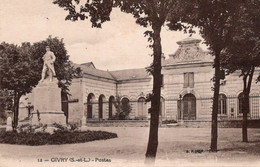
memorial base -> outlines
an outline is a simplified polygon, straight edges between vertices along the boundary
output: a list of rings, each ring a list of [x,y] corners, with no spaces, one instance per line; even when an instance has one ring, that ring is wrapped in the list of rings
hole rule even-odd
[[[32,115],[32,124],[35,125],[43,124],[44,126],[44,124],[51,125],[55,123],[59,124],[66,125],[66,115],[65,117],[64,112],[60,111],[46,111],[42,112],[38,112],[40,113],[34,112],[32,113],[33,117]]]
[[[59,124],[66,125],[66,117],[62,111],[61,110],[61,90],[58,86],[58,80],[54,77],[52,82],[46,79],[42,82],[39,83],[33,91],[34,91],[34,112],[32,113],[32,117],[31,124],[33,125],[37,125],[41,124],[46,125],[44,124],[50,125],[55,123]]]

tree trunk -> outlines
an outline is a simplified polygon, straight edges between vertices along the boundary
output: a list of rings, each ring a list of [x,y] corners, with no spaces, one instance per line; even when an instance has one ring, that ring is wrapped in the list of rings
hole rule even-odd
[[[248,73],[248,75],[245,75],[243,79],[244,88],[243,89],[243,96],[242,103],[243,101],[242,108],[243,113],[242,130],[242,141],[244,142],[248,142],[248,134],[247,130],[248,122],[247,124],[248,120],[247,117],[250,110],[249,97],[250,92],[251,88],[252,81],[255,67],[253,66]],[[247,80],[248,77],[248,82]]]
[[[161,86],[161,53],[162,55],[161,40],[160,34],[161,30],[161,26],[153,26],[153,32],[154,30],[153,37],[153,42],[154,40],[153,47],[154,58],[153,63],[153,95],[151,99],[151,112],[149,137],[147,149],[146,154],[145,164],[148,164],[153,165],[155,162],[158,144],[158,135],[159,115],[160,106]]]
[[[220,78],[220,51],[216,52],[215,53],[215,57],[214,66],[215,70],[214,87],[214,92],[213,103],[212,120],[211,137],[211,143],[210,150],[215,152],[217,151],[217,147],[218,129],[217,119],[218,117],[218,102],[219,96]]]
[[[19,101],[21,96],[20,96],[18,92],[14,92],[14,99],[13,114],[14,112],[13,119],[13,130],[15,130],[17,128],[18,124],[19,107]]]
[[[242,129],[242,141],[244,142],[248,142],[247,127],[247,117],[249,109],[249,93],[245,92],[243,94],[243,100],[242,100],[243,102],[242,106],[243,114]]]

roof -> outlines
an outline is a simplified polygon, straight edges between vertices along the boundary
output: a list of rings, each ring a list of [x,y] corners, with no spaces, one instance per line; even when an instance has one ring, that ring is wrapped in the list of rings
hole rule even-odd
[[[83,65],[78,66],[80,67],[84,74],[88,74],[93,76],[100,77],[113,80],[115,79],[110,75],[108,71],[101,70],[91,67]]]
[[[128,69],[124,70],[110,71],[111,74],[118,80],[126,80],[143,79],[150,78],[149,74],[148,73],[145,68],[141,68],[137,69]]]
[[[83,73],[97,77],[101,77],[107,79],[118,81],[128,80],[143,79],[150,78],[149,74],[147,73],[145,68],[133,69],[110,71],[100,70],[92,67],[95,65],[91,62],[90,63],[76,64],[73,63],[73,66],[77,68],[78,67],[80,67]],[[90,65],[93,64],[93,66]]]
[[[199,39],[197,39],[189,37],[187,38],[186,38],[182,40],[177,42],[177,44],[181,45],[184,44],[196,43],[200,43],[202,41]]]
[[[96,68],[93,63],[94,62],[89,62],[81,64],[82,65],[89,67]]]

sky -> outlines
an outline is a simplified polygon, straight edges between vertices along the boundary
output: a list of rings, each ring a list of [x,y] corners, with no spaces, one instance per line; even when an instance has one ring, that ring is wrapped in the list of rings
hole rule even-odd
[[[143,68],[151,64],[152,60],[151,54],[152,50],[147,47],[149,44],[143,34],[147,29],[136,24],[134,19],[131,14],[122,13],[119,9],[115,9],[111,14],[111,21],[103,24],[101,29],[91,28],[91,23],[87,20],[74,22],[65,20],[68,11],[65,11],[56,5],[52,4],[52,0],[1,0],[0,7],[0,42],[6,41],[4,42],[13,43],[19,45],[23,42],[37,42],[45,39],[50,35],[53,37],[63,38],[64,40],[65,46],[70,56],[71,61],[79,64],[89,62],[93,62],[96,68],[106,70],[115,70],[137,68]],[[188,37],[189,35],[182,32],[169,31],[167,27],[163,27],[161,35],[162,43],[162,50],[167,59],[169,54],[173,54],[177,50],[178,46],[176,42]],[[192,36],[194,38],[202,39],[200,35],[197,33]],[[202,48],[206,50],[206,46],[201,44]]]

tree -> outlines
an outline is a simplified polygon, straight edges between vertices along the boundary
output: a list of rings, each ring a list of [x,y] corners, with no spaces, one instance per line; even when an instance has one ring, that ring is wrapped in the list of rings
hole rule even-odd
[[[146,154],[146,163],[154,163],[156,155],[158,144],[158,130],[159,120],[160,98],[161,91],[160,87],[161,81],[161,53],[162,55],[161,37],[160,35],[162,26],[167,22],[171,23],[172,30],[176,30],[181,28],[181,24],[177,22],[179,13],[174,12],[176,4],[174,0],[95,0],[83,2],[79,0],[55,0],[53,4],[56,4],[60,7],[69,12],[69,13],[65,19],[75,21],[79,19],[83,20],[91,18],[90,19],[93,27],[101,28],[102,23],[110,20],[110,14],[113,8],[120,8],[122,12],[132,14],[135,19],[137,24],[146,28],[150,27],[153,31],[146,31],[144,36],[148,36],[148,41],[153,43],[149,46],[153,49],[153,62],[149,70],[153,76],[153,89],[151,103],[151,116],[149,137],[147,149]]]
[[[35,43],[32,45],[29,43],[24,43],[20,46],[9,44],[4,42],[0,45],[4,48],[0,50],[0,74],[1,78],[0,81],[0,85],[1,89],[6,89],[12,92],[13,101],[14,103],[13,107],[14,117],[13,125],[14,129],[18,126],[19,103],[20,97],[25,94],[30,92],[38,83],[41,78],[41,72],[43,64],[42,56],[44,55],[46,45],[49,45],[56,56],[57,57],[55,63],[56,71],[59,82],[59,87],[63,89],[63,90],[67,90],[73,76],[74,72],[73,68],[70,63],[68,59],[69,57],[65,48],[63,41],[57,38],[53,38],[49,37],[44,41]]]
[[[114,116],[115,119],[120,120],[124,120],[129,119],[129,113],[130,113],[132,109],[128,99],[124,98],[121,101],[120,99],[122,98],[118,97],[116,98],[116,102],[114,102],[114,103],[116,110],[116,114]]]
[[[12,44],[3,43],[1,44],[4,48],[4,49],[0,51],[0,73],[1,77],[0,81],[1,85],[1,89],[6,89],[11,91],[12,93],[14,105],[13,106],[14,117],[13,124],[13,128],[17,127],[18,122],[18,118],[19,102],[21,96],[31,91],[32,87],[31,85],[33,85],[37,84],[37,81],[31,79],[35,75],[34,71],[30,69],[31,63],[33,63],[28,55],[28,51],[30,47],[30,44],[26,43],[22,44],[20,47]]]
[[[222,53],[221,60],[221,66],[226,69],[227,74],[230,74],[238,70],[240,71],[240,76],[242,76],[243,82],[242,105],[243,118],[242,135],[242,142],[248,142],[247,127],[247,116],[249,112],[250,107],[249,102],[249,98],[251,86],[255,69],[255,68],[260,66],[260,53],[259,49],[260,39],[260,28],[259,30],[260,24],[260,1],[246,1],[239,4],[239,8],[233,18],[233,31],[230,33],[232,37],[228,43],[225,49]]]
[[[9,91],[5,89],[0,88],[0,118],[4,120],[7,118],[6,115],[5,111],[7,110],[11,110],[12,108],[12,99],[10,95],[10,91]]]
[[[214,57],[215,57],[213,66],[215,69],[215,73],[213,78],[214,84],[213,106],[212,115],[211,141],[210,150],[213,151],[217,151],[217,144],[218,130],[217,126],[218,104],[221,72],[220,65],[220,55],[223,50],[228,43],[228,42],[231,37],[229,33],[232,31],[232,20],[233,16],[238,8],[237,2],[233,3],[232,1],[226,0],[192,0],[184,2],[179,0],[178,11],[176,12],[185,13],[185,15],[182,15],[181,21],[192,25],[191,28],[194,26],[198,27],[201,35],[204,39],[206,44],[208,45],[209,49]]]

